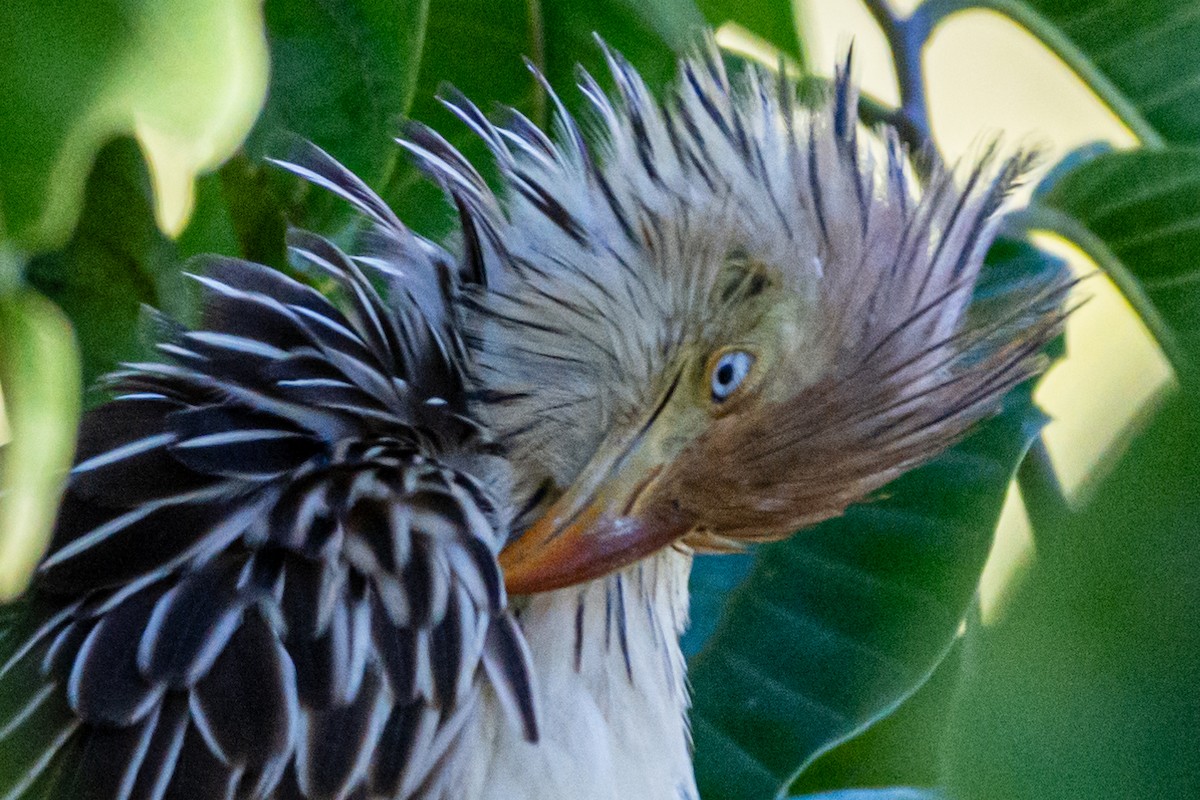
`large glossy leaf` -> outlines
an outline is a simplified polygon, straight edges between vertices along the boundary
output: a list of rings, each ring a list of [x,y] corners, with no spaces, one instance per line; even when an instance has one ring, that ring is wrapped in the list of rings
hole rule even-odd
[[[79,412],[78,360],[69,324],[51,303],[30,290],[17,290],[0,296],[0,386],[3,390],[10,440],[0,443],[0,602],[11,600],[23,590],[48,541],[58,501],[62,481],[73,454],[74,434]]]
[[[1042,421],[1025,387],[1009,396],[1003,413],[936,461],[895,481],[875,501],[854,507],[843,516],[786,541],[761,548],[746,579],[729,597],[715,632],[691,662],[697,776],[705,799],[779,797],[805,763],[888,713],[925,681],[949,648],[974,594],[1011,476]],[[1010,291],[1023,283],[1056,272],[1062,266],[1025,243],[1003,241],[993,248],[978,298],[982,300]],[[723,568],[719,560],[699,563],[694,586],[719,584],[703,572]]]
[[[428,0],[351,0],[347,2],[327,2],[323,0],[269,0],[263,5],[272,63],[268,100],[250,143],[251,153],[281,156],[282,132],[303,137],[333,153],[349,168],[373,186],[385,181],[397,152],[391,141],[414,96],[423,46]]]
[[[956,719],[947,738],[951,795],[962,800],[1051,800],[1100,797],[1145,798],[1200,798],[1200,579],[1200,447],[1200,416],[1194,398],[1179,392],[1096,489],[1087,508],[1040,535],[1037,559],[996,625],[977,632]]]
[[[823,753],[804,769],[789,790],[796,795],[833,790],[847,786],[938,786],[943,774],[942,763],[943,737],[963,670],[966,637],[960,636],[929,678],[892,713],[858,735]],[[968,612],[965,628],[968,632],[977,621],[977,615]]]
[[[1041,225],[1056,231],[1079,243],[1113,279],[1141,315],[1183,379],[1194,386],[1200,378],[1196,365],[1200,364],[1200,149],[1178,149],[1106,153],[1041,187],[1030,215],[1032,225]]]
[[[1155,145],[1163,141],[1182,143],[1200,142],[1200,61],[1194,57],[1196,40],[1200,35],[1200,16],[1191,0],[1108,0],[1104,2],[1080,2],[1076,0],[930,0],[916,13],[931,23],[953,12],[974,7],[991,8],[1012,18],[1048,45],[1081,76],[1144,142]]]
[[[43,249],[61,244],[69,234],[81,208],[85,180],[96,152],[112,135],[133,133],[185,194],[193,174],[222,162],[240,144],[262,103],[266,80],[266,51],[261,38],[261,10],[257,0],[86,0],[71,3],[10,0],[0,4],[0,140],[6,150],[0,162],[0,215],[9,236],[26,249]]]

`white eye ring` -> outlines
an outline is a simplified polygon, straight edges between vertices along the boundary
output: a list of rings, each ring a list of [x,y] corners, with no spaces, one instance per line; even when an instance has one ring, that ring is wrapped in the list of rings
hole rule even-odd
[[[712,366],[710,380],[712,399],[716,402],[724,401],[737,391],[751,371],[755,358],[750,352],[734,350],[722,354]]]

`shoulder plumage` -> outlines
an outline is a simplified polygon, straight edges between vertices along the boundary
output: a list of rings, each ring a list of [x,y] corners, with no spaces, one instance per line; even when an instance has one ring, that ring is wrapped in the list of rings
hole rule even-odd
[[[117,398],[89,413],[50,552],[39,569],[25,619],[0,645],[0,798],[117,798],[438,796],[458,731],[488,683],[530,738],[537,736],[531,679],[524,640],[509,611],[496,554],[507,538],[506,468],[466,409],[462,347],[448,303],[467,275],[440,249],[408,232],[366,185],[311,146],[287,168],[347,199],[374,223],[367,254],[353,258],[319,235],[296,231],[289,240],[294,254],[329,283],[334,300],[270,268],[231,259],[209,259],[198,277],[205,294],[203,322],[195,331],[163,322],[162,362],[131,365],[107,379]],[[390,303],[375,285],[389,283]]]

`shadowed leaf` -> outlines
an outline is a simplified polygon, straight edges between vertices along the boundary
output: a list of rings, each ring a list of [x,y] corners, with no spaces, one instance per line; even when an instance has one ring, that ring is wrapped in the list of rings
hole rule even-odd
[[[607,74],[596,33],[630,60],[653,88],[674,78],[676,54],[694,42],[704,19],[691,0],[641,4],[625,0],[573,3],[467,0],[463,2],[431,0],[428,22],[428,43],[410,116],[431,126],[454,145],[488,178],[495,176],[486,147],[437,101],[436,96],[447,84],[460,90],[488,114],[503,106],[513,107],[541,126],[548,126],[552,106],[522,61],[525,57],[538,66],[571,110],[577,112],[585,105],[576,87],[576,64],[581,64],[605,83]],[[422,178],[406,163],[396,174],[385,195],[405,222],[426,235],[441,236],[451,229],[452,215],[438,188]]]

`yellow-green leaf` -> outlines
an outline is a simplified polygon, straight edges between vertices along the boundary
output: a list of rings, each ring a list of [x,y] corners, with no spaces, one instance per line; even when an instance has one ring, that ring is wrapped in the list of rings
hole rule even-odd
[[[81,0],[71,3],[12,0],[0,4],[0,137],[6,152],[0,163],[0,214],[8,236],[26,250],[49,250],[66,240],[80,212],[85,180],[97,150],[111,137],[127,132],[137,136],[155,175],[159,222],[167,231],[181,230],[191,204],[191,177],[220,163],[235,151],[249,130],[261,106],[266,88],[267,52],[262,32],[261,3],[257,0]]]
[[[32,291],[22,290],[0,297],[0,385],[3,389],[10,440],[0,451],[0,603],[21,594],[44,550],[52,527],[63,480],[71,462],[80,403],[78,358],[70,325],[54,305]]]

